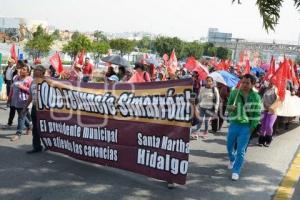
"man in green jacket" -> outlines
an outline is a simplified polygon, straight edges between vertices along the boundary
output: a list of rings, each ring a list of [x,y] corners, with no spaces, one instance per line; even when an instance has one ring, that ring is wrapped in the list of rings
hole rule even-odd
[[[257,92],[253,91],[253,87],[256,81],[254,76],[247,74],[242,77],[240,88],[236,89],[231,92],[228,100],[227,107],[230,124],[227,137],[227,148],[228,154],[230,161],[228,168],[232,170],[232,180],[238,180],[241,169],[244,161],[245,153],[252,131],[256,128],[260,121],[262,104],[260,96]],[[234,148],[235,144],[237,144],[237,149]]]

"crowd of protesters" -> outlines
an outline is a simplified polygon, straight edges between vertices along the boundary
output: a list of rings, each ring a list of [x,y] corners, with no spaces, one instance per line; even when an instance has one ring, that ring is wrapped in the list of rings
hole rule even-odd
[[[83,65],[76,63],[70,68],[58,74],[53,66],[47,68],[37,63],[33,66],[29,66],[28,62],[19,60],[17,63],[12,59],[8,59],[8,64],[3,73],[8,98],[7,102],[10,110],[7,127],[11,127],[16,112],[18,113],[17,128],[16,134],[11,139],[12,141],[19,140],[25,129],[25,134],[29,134],[32,129],[33,137],[33,149],[27,153],[33,153],[42,151],[42,148],[36,123],[36,114],[35,110],[36,100],[36,83],[34,79],[48,77],[73,81],[88,82],[105,82],[109,84],[127,82],[131,83],[140,82],[164,81],[178,79],[192,78],[193,82],[193,98],[191,99],[194,109],[190,139],[198,140],[198,138],[207,139],[209,136],[209,127],[211,124],[211,132],[216,133],[222,128],[223,122],[227,120],[230,123],[227,136],[227,149],[230,162],[228,168],[232,170],[232,180],[238,180],[251,134],[258,133],[258,145],[268,147],[270,146],[274,132],[278,130],[279,124],[284,123],[286,130],[292,118],[284,118],[276,116],[276,109],[279,105],[278,90],[271,82],[266,80],[259,74],[246,74],[242,75],[238,73],[235,68],[231,67],[228,71],[241,78],[240,85],[237,89],[231,89],[225,85],[216,82],[213,78],[208,75],[205,79],[201,79],[197,71],[189,71],[182,67],[177,69],[174,74],[163,65],[157,66],[143,62],[136,63],[133,69],[128,67],[121,66],[115,67],[109,64],[105,70],[95,69],[89,58],[85,58]],[[289,81],[286,88],[294,95],[300,93],[293,85],[293,83]],[[29,114],[28,107],[32,104],[31,115]],[[214,68],[209,66],[205,66],[212,72]],[[201,132],[201,126],[204,122],[204,131]]]

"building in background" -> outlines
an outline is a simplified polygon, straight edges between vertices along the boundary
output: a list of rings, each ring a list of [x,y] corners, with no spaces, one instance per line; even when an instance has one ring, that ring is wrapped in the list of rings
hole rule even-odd
[[[298,45],[300,45],[300,35],[299,33],[298,41]]]
[[[209,28],[208,33],[208,42],[213,42],[211,43],[220,42],[230,42],[232,38],[232,33],[228,33],[218,32],[220,31],[216,28]]]

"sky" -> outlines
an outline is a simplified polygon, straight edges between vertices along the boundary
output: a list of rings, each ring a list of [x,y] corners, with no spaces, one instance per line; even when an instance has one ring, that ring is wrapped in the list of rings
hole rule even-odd
[[[233,37],[251,40],[269,40],[292,41],[298,41],[300,32],[300,13],[293,5],[293,0],[285,0],[281,12],[281,17],[275,31],[268,34],[262,27],[262,20],[260,16],[254,0],[242,0],[242,5],[232,4],[232,0],[125,0],[0,0],[0,16],[13,17],[20,17],[38,20],[46,20],[49,24],[61,29],[66,29],[84,31],[89,31],[100,30],[111,33],[118,32],[125,32],[142,31],[169,36],[176,36],[186,40],[198,40],[202,37],[207,37],[208,28],[217,28],[222,32],[228,32],[233,33]]]

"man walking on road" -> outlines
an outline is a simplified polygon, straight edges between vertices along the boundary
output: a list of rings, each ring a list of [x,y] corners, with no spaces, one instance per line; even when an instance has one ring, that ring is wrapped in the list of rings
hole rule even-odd
[[[23,110],[23,113],[26,113],[27,111],[28,106],[32,103],[32,108],[31,112],[32,122],[33,127],[32,130],[32,137],[33,135],[32,143],[33,149],[29,151],[26,152],[29,153],[29,154],[41,152],[43,148],[41,144],[40,133],[39,129],[38,131],[36,111],[37,101],[37,80],[40,79],[44,79],[45,75],[46,69],[44,66],[39,64],[40,65],[37,65],[33,66],[34,74],[33,73],[34,79],[32,83],[31,82],[30,90],[30,94],[26,104]]]
[[[232,180],[238,180],[244,160],[245,154],[246,149],[252,132],[257,126],[260,120],[262,103],[259,94],[252,89],[255,83],[255,77],[249,74],[243,76],[241,82],[240,89],[233,90],[230,95],[228,101],[228,106],[227,106],[229,117],[230,125],[228,130],[227,141],[227,148],[228,154],[230,161],[228,168],[232,170]],[[237,149],[234,148],[235,144],[237,144]]]

